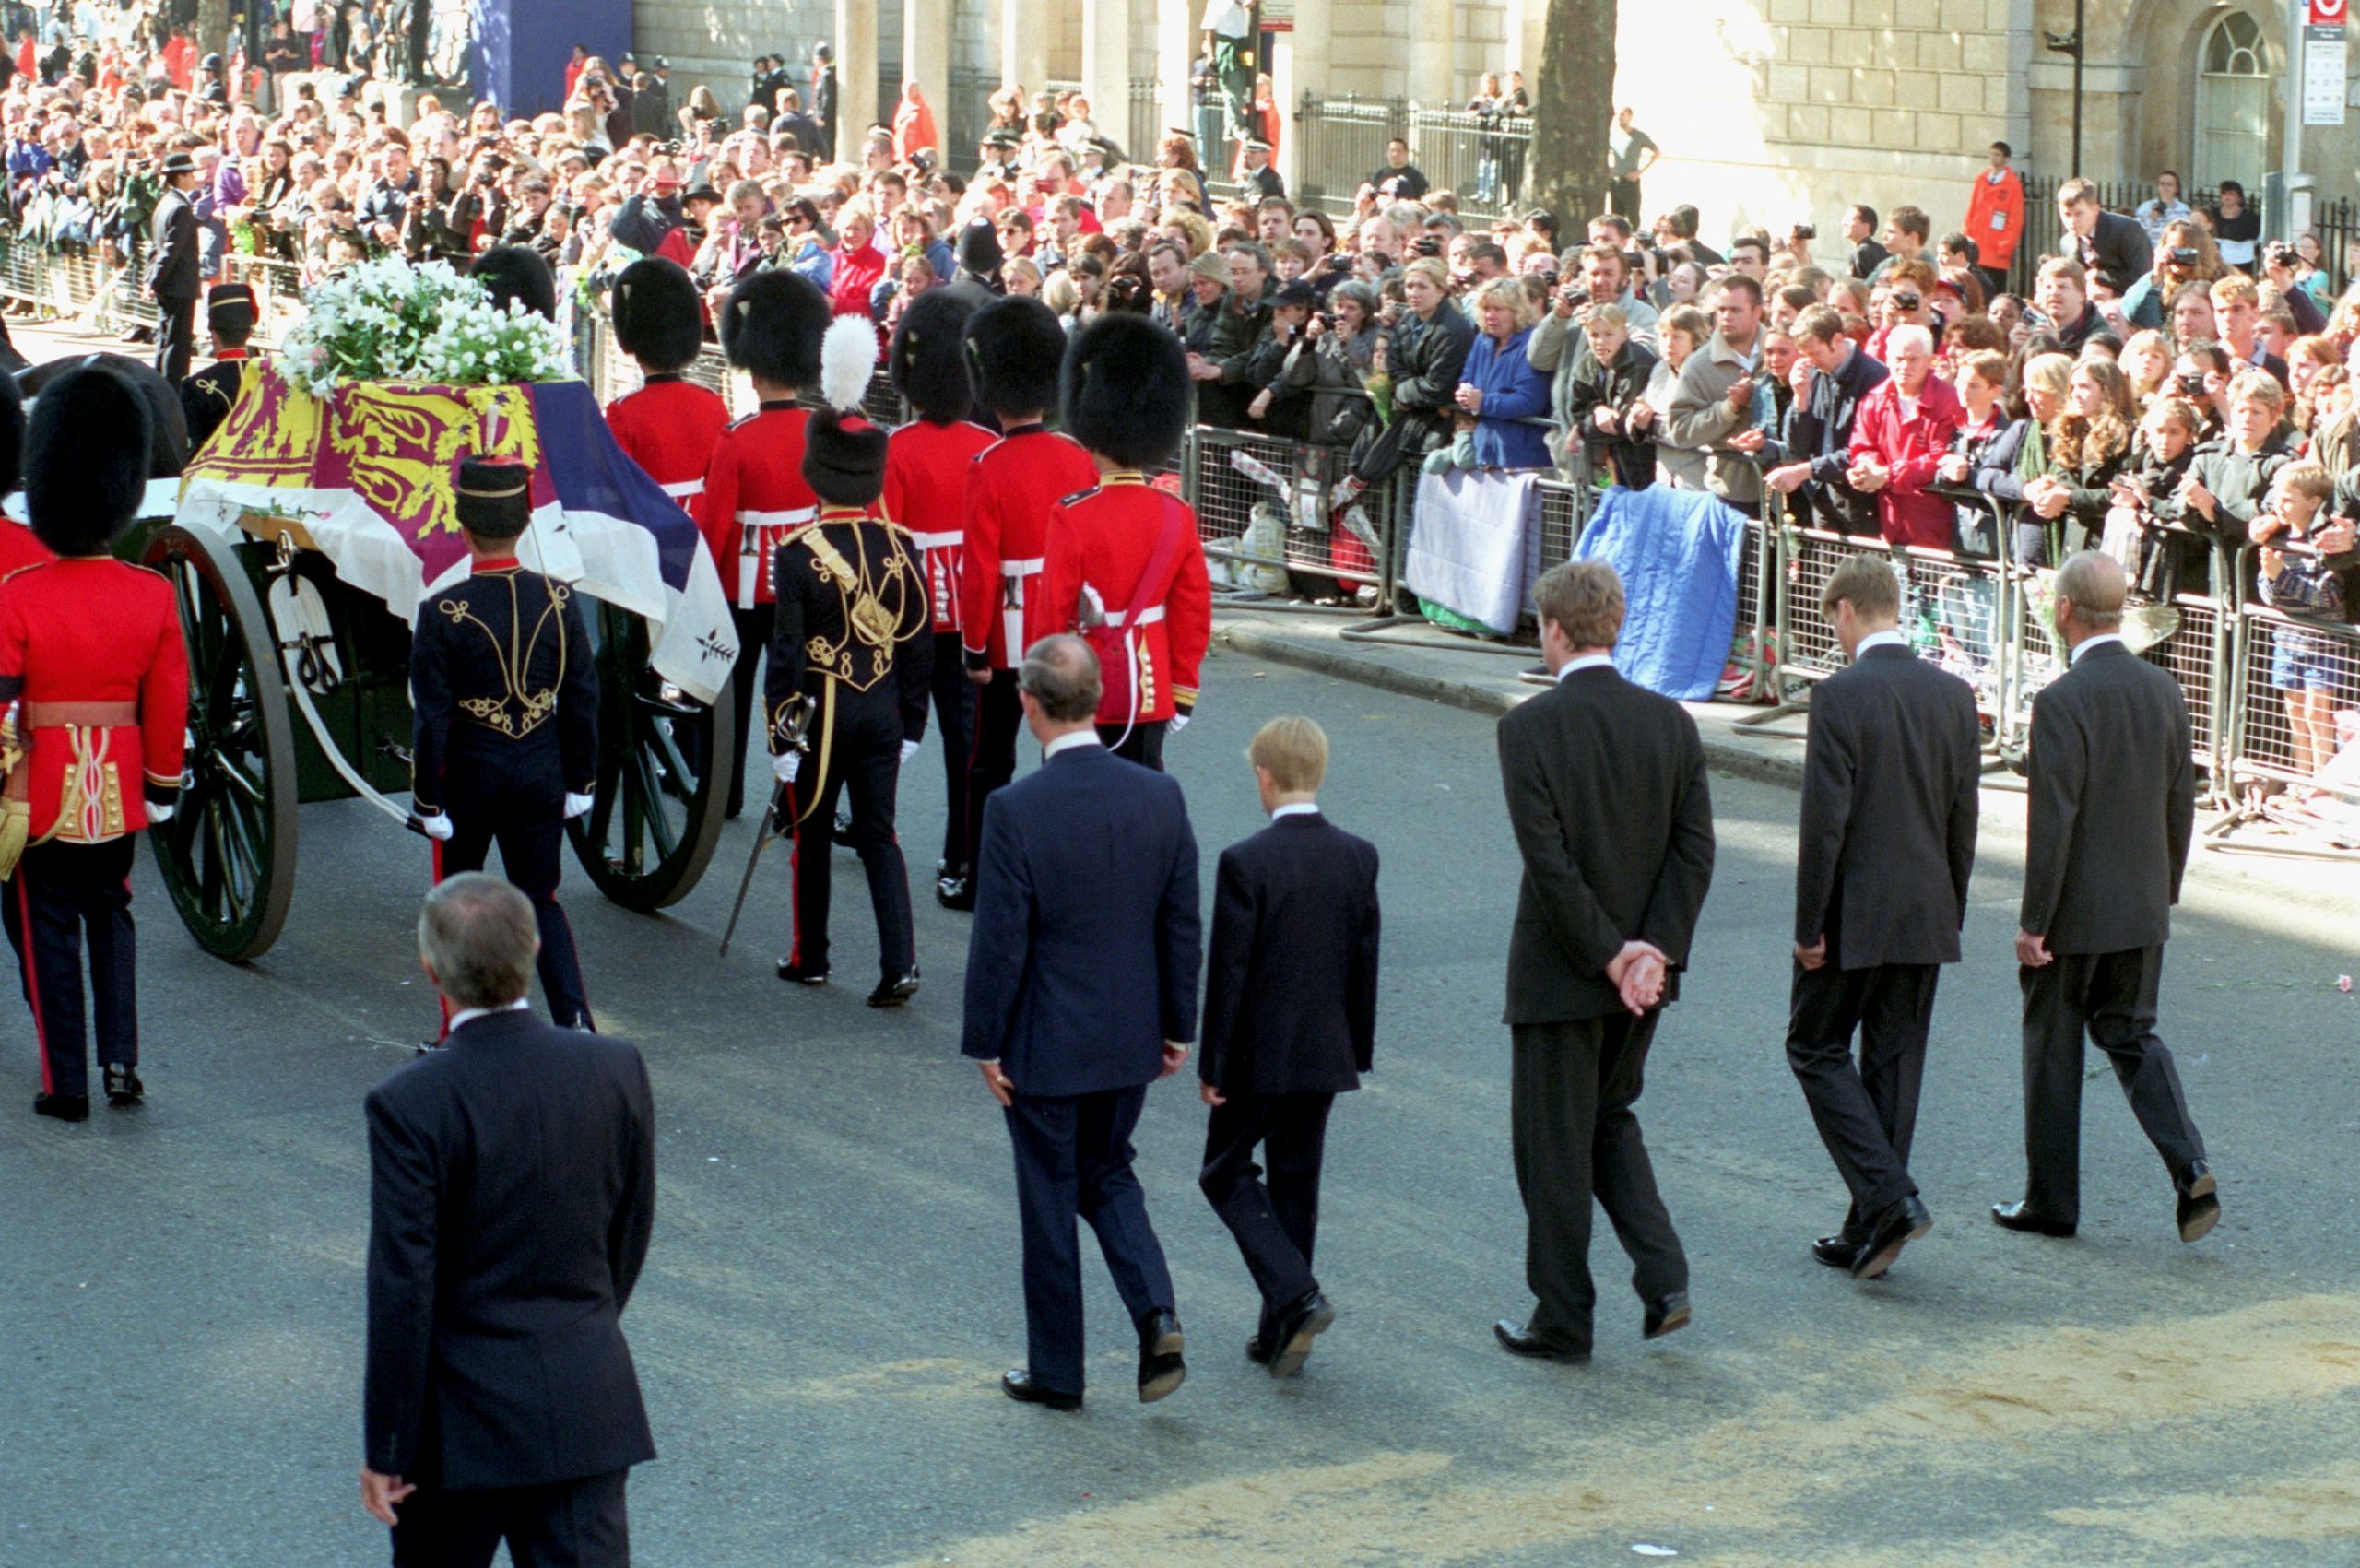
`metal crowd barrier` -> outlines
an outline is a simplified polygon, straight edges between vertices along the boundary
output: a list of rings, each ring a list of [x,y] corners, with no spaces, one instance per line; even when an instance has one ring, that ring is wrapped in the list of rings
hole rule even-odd
[[[1347,449],[1287,441],[1247,430],[1197,424],[1185,438],[1180,470],[1183,498],[1195,509],[1206,557],[1228,567],[1224,587],[1275,600],[1302,586],[1316,591],[1331,582],[1345,595],[1367,586],[1383,597],[1390,588],[1392,521],[1403,481],[1400,472],[1363,492],[1355,501],[1369,534],[1332,516],[1334,487],[1347,473]],[[1239,466],[1241,456],[1278,481],[1278,487]]]
[[[2236,559],[2234,626],[2223,684],[2230,716],[2221,768],[2228,814],[2206,831],[2208,847],[2264,854],[2360,860],[2360,628],[2290,614],[2263,601],[2257,586],[2260,550],[2248,544]]]

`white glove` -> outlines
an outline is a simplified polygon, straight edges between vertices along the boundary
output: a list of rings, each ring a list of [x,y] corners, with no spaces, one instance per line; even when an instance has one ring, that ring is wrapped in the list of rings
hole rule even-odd
[[[775,778],[782,784],[795,783],[799,770],[802,753],[791,750],[775,756],[772,760],[772,770]]]
[[[900,765],[906,766],[922,749],[922,739],[905,739],[902,744],[900,754]]]
[[[1182,732],[1189,724],[1191,715],[1186,713],[1176,713],[1167,723],[1167,736],[1175,736]]]
[[[577,794],[568,791],[564,797],[563,818],[570,819],[584,815],[590,811],[595,804],[595,796],[591,794]]]
[[[176,805],[148,802],[145,807],[147,823],[150,826],[159,826],[170,821],[176,813]]]
[[[439,842],[449,841],[454,834],[454,825],[446,813],[440,812],[420,819],[420,826],[427,836]]]

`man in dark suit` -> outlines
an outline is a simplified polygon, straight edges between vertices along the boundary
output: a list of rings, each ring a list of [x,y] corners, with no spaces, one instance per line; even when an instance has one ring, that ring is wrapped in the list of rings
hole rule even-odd
[[[394,1563],[469,1568],[489,1564],[503,1538],[518,1568],[554,1564],[623,1568],[630,1560],[625,1495],[629,1467],[655,1457],[631,1357],[619,1323],[650,1245],[655,1192],[653,1101],[643,1059],[631,1043],[542,1024],[525,1008],[537,937],[533,904],[508,883],[478,872],[451,877],[428,895],[419,924],[421,962],[454,1014],[449,1043],[391,1076],[367,1097],[372,1173],[362,1499],[369,1513],[392,1527]]]
[[[2188,1109],[2173,1056],[2154,1032],[2162,957],[2189,851],[2196,793],[2189,713],[2169,672],[2133,654],[2118,635],[2128,583],[2112,558],[2086,552],[2068,560],[2056,581],[2054,621],[2059,642],[2071,649],[2071,668],[2035,698],[2030,755],[2026,871],[2016,948],[2024,1002],[2023,1032],[2028,1178],[2023,1199],[1994,1207],[1994,1220],[2004,1228],[2059,1237],[2075,1233],[2079,1207],[2079,1115],[2085,1035],[2108,1055],[2139,1123],[2162,1157],[2177,1193],[2176,1221],[2184,1243],[2202,1238],[2220,1217],[2216,1181]]]
[[[2086,273],[2105,276],[2116,299],[2123,296],[2139,278],[2152,272],[2154,246],[2143,226],[2131,217],[2102,210],[2096,187],[2086,179],[2073,178],[2059,187],[2056,196],[2062,239],[2058,253],[2080,262]]]
[[[1862,554],[1841,562],[1822,592],[1822,608],[1852,663],[1812,690],[1800,818],[1792,995],[1787,1052],[1819,1131],[1850,1194],[1851,1205],[1839,1232],[1813,1243],[1813,1256],[1858,1279],[1876,1279],[1932,1223],[1907,1167],[1940,966],[1956,961],[1976,837],[1981,749],[1974,698],[1967,684],[1918,657],[1898,630],[1899,589],[1889,558]],[[1856,1028],[1862,1042],[1857,1064],[1851,1050]]]
[[[200,228],[190,193],[199,179],[195,159],[185,150],[170,153],[160,169],[166,189],[152,214],[150,237],[152,249],[146,283],[159,312],[154,367],[175,389],[188,376],[193,354],[195,308],[202,290],[200,261]]]
[[[1140,1340],[1139,1398],[1148,1403],[1174,1392],[1186,1375],[1172,1282],[1132,1167],[1131,1139],[1149,1084],[1179,1070],[1197,1029],[1196,986],[1201,960],[1196,843],[1177,782],[1112,755],[1094,729],[1102,686],[1095,656],[1079,637],[1044,637],[1027,652],[1018,682],[1026,723],[1044,751],[1040,770],[995,794],[982,819],[975,919],[966,981],[962,1054],[978,1060],[987,1087],[1004,1109],[1014,1147],[1023,1250],[1029,1361],[1001,1384],[1011,1399],[1075,1410],[1083,1394],[1083,1318],[1076,1216],[1091,1222]]]
[[[1673,1331],[1690,1321],[1687,1261],[1658,1192],[1633,1106],[1642,1091],[1644,1062],[1663,1007],[1674,999],[1712,872],[1715,841],[1705,758],[1693,720],[1676,703],[1622,680],[1611,663],[1625,609],[1620,577],[1603,561],[1577,560],[1553,567],[1535,587],[1545,662],[1558,683],[1499,721],[1498,742],[1509,813],[1525,867],[1509,955],[1506,1019],[1514,1036],[1511,1113],[1518,1183],[1528,1214],[1527,1279],[1539,1302],[1524,1326],[1503,1319],[1494,1331],[1512,1353],[1567,1361],[1588,1358],[1595,1292],[1587,1261],[1593,1196],[1633,1259],[1646,1338]]]
[[[1336,1093],[1354,1090],[1372,1063],[1380,932],[1375,848],[1328,822],[1316,802],[1329,754],[1326,736],[1312,720],[1290,716],[1271,720],[1257,733],[1247,751],[1269,827],[1221,855],[1208,964],[1199,1074],[1210,1116],[1199,1186],[1235,1238],[1263,1300],[1260,1322],[1246,1354],[1276,1377],[1293,1376],[1336,1314],[1311,1272],[1325,1129]],[[1258,1144],[1268,1166],[1267,1184],[1253,1160]]]

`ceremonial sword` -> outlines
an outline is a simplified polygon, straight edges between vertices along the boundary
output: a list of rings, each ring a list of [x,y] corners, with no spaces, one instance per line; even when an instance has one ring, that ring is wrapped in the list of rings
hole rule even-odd
[[[776,784],[761,822],[720,947],[720,957],[726,958],[761,855],[774,835],[772,827],[779,819],[788,784]],[[792,751],[806,753],[808,729],[818,704],[807,695],[799,693],[788,702],[781,723],[784,737]]]

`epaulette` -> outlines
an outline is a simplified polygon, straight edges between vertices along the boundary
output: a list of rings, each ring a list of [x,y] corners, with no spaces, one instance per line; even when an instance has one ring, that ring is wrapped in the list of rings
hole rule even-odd
[[[726,428],[725,433],[734,432],[749,424],[760,418],[763,410],[758,409],[732,420]]]
[[[1060,506],[1070,506],[1092,498],[1101,493],[1104,487],[1101,485],[1093,485],[1062,498],[1056,503]]]
[[[0,574],[0,584],[12,580],[16,577],[53,563],[49,561],[33,561],[18,567],[4,574]]]

